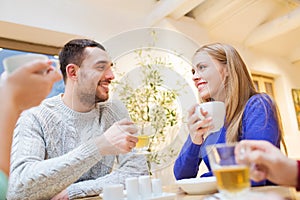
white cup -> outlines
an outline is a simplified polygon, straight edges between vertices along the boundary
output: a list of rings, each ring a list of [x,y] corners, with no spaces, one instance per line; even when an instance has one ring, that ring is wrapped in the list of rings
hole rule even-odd
[[[153,179],[151,180],[152,186],[152,193],[157,196],[161,195],[163,193],[162,188],[162,184],[160,179]]]
[[[151,196],[152,192],[152,189],[150,176],[144,175],[146,176],[141,176],[138,178],[139,186],[139,192],[143,199],[144,198]]]
[[[18,68],[25,65],[25,64],[38,60],[44,61],[49,60],[49,58],[45,55],[39,54],[22,54],[20,55],[16,55],[8,57],[3,60],[4,69],[7,74],[9,74],[16,70]],[[58,60],[54,59],[50,59],[53,62],[55,63],[57,69],[59,68],[59,64]]]
[[[212,117],[212,123],[209,125],[213,125],[214,127],[211,131],[210,129],[210,133],[218,131],[223,127],[225,118],[226,110],[224,102],[218,101],[214,101],[210,102],[207,102],[199,104],[200,105],[196,107],[196,113],[199,117],[202,121],[203,120],[208,117]],[[200,109],[202,109],[204,111],[208,112],[206,116],[204,117],[201,113]]]
[[[126,178],[125,182],[127,194],[127,200],[135,200],[139,199],[139,185],[138,178],[136,177],[132,177],[130,178]]]
[[[116,184],[114,185],[109,185],[104,187],[103,190],[103,200],[122,200],[124,199],[124,195],[123,190],[124,188],[122,184]]]

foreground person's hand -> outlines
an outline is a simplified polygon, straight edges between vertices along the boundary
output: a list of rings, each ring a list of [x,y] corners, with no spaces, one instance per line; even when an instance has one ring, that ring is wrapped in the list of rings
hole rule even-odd
[[[11,74],[7,75],[7,76],[3,83],[3,87],[6,94],[6,98],[10,98],[8,100],[15,105],[15,108],[22,111],[31,107],[39,105],[42,100],[45,99],[51,90],[54,83],[62,78],[61,74],[51,66],[52,62],[50,61],[34,61],[23,66],[19,68]]]
[[[297,186],[297,177],[298,173],[297,162],[298,161],[290,159],[284,155],[278,148],[274,146],[270,143],[266,141],[259,140],[243,140],[236,146],[235,152],[238,156],[237,157],[237,162],[251,164],[250,172],[251,178],[255,181],[259,181],[267,179],[275,183],[280,185],[291,186]],[[242,156],[239,156],[241,151],[243,151]]]

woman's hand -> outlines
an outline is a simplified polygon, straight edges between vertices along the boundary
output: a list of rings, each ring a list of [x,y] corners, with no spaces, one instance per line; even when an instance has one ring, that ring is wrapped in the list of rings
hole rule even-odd
[[[187,123],[190,135],[193,143],[198,144],[198,145],[202,144],[204,140],[207,135],[206,134],[214,127],[210,125],[208,125],[212,122],[212,118],[210,117],[205,117],[207,116],[207,112],[200,109],[200,111],[204,119],[201,119],[199,115],[198,116],[196,110],[198,105],[199,104],[195,104],[189,109],[188,114],[188,123]]]

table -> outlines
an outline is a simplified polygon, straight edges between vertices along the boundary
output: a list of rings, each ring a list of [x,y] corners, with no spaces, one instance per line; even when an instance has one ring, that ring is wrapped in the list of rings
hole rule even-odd
[[[256,197],[259,195],[259,197],[263,197],[261,195],[265,196],[266,193],[271,193],[279,196],[287,200],[300,200],[300,194],[298,198],[297,197],[297,193],[295,189],[294,188],[279,186],[264,186],[260,187],[252,187],[251,190],[256,195],[252,195]],[[189,195],[187,194],[175,185],[171,185],[173,186],[168,186],[165,188],[164,189],[165,192],[173,192],[177,194],[176,199],[177,200],[201,200],[205,199],[205,197],[211,196],[211,194],[207,195]],[[259,198],[255,200],[260,200],[262,198]],[[249,199],[253,200],[255,199],[250,198]]]
[[[264,186],[260,187],[254,187],[250,189],[254,192],[254,193],[260,195],[264,195],[262,196],[263,198],[266,193],[272,193],[278,196],[278,197],[282,197],[285,200],[300,200],[300,192],[295,192],[297,191],[293,188],[289,187],[277,186]],[[162,189],[166,192],[176,193],[176,196],[175,200],[204,200],[206,196],[207,197],[211,195],[189,195],[187,194],[176,185],[168,185],[170,186],[166,186]],[[81,200],[100,200],[102,199],[98,196],[94,196],[96,197],[91,197],[81,198]],[[260,200],[260,198],[258,198],[254,200]],[[250,199],[253,200],[255,199]]]

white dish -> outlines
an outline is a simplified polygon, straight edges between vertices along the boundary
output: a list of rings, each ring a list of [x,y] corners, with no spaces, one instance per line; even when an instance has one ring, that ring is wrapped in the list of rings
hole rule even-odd
[[[179,187],[187,193],[190,194],[208,194],[216,192],[217,190],[216,178],[214,176],[212,177],[194,178],[178,180],[177,179],[176,183]]]
[[[167,193],[163,192],[163,193],[159,195],[155,194],[153,194],[149,197],[147,197],[141,198],[141,197],[138,199],[136,200],[174,200],[176,196],[176,194],[174,193]],[[125,197],[127,193],[125,189],[124,192],[124,200],[127,200],[127,198]],[[99,195],[103,200],[103,193],[102,193],[100,194]]]

